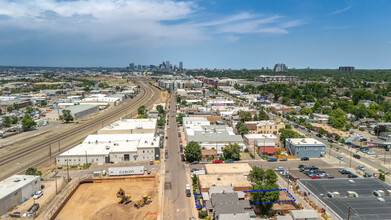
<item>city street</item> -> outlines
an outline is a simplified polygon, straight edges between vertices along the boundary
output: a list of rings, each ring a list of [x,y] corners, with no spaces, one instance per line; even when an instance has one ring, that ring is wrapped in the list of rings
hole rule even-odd
[[[169,115],[168,123],[169,128],[167,130],[168,139],[166,143],[166,148],[168,151],[168,159],[165,160],[165,175],[163,205],[163,219],[189,219],[190,216],[192,216],[192,209],[191,202],[195,201],[190,197],[186,197],[185,191],[186,179],[185,165],[180,159],[180,154],[178,133],[178,129],[176,121],[176,111],[175,96],[172,96],[170,102],[168,115]]]

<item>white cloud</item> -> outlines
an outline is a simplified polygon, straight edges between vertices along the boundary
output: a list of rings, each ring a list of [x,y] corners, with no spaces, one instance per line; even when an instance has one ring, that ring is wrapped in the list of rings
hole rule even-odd
[[[135,45],[160,45],[165,46],[170,45],[189,44],[199,41],[213,39],[214,35],[227,34],[226,41],[239,41],[240,35],[265,33],[282,34],[288,33],[288,28],[299,26],[305,23],[301,20],[292,20],[279,15],[266,16],[247,12],[224,16],[217,18],[213,17],[201,18],[210,20],[202,22],[196,13],[201,10],[196,3],[189,1],[159,0],[77,0],[69,1],[47,0],[0,0],[0,32],[11,28],[51,36],[80,36],[93,42],[122,46]]]
[[[330,13],[329,15],[333,15],[342,13],[347,11],[351,9],[352,7],[353,6],[349,6],[345,7],[346,8],[336,10]]]

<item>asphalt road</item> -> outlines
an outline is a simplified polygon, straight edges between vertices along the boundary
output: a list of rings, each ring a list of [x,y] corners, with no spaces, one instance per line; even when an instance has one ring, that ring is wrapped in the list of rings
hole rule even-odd
[[[163,219],[188,219],[191,215],[191,197],[186,197],[185,191],[186,179],[185,165],[180,159],[180,154],[178,133],[178,129],[176,121],[176,105],[174,96],[172,96],[170,100],[169,111],[169,119],[168,138],[166,148],[168,151],[168,158],[165,163],[165,172],[164,195],[163,215]]]

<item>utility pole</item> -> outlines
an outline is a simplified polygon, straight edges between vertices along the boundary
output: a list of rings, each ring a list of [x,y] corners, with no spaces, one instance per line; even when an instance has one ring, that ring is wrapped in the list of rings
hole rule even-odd
[[[49,158],[50,160],[52,155],[51,148],[51,144],[49,144]]]
[[[348,206],[349,207],[348,211],[348,215],[347,219],[350,220],[350,212],[351,208],[352,207]]]
[[[57,165],[55,168],[54,180],[55,178],[55,182],[56,196],[58,194],[57,183],[57,176],[56,178],[57,172]]]
[[[350,149],[350,163],[349,167],[351,168],[352,158],[352,151],[351,147],[349,147]]]
[[[384,164],[386,164],[386,152],[387,152],[385,147],[384,160]]]
[[[70,179],[69,176],[69,171],[68,158],[67,161],[67,179],[69,184]]]

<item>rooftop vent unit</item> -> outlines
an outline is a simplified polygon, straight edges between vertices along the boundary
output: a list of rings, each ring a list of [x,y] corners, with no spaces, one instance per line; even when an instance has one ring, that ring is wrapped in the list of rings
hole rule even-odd
[[[17,178],[12,181],[14,182],[20,182],[20,180],[21,179]]]
[[[106,150],[109,150],[110,148],[110,146],[106,146]]]

